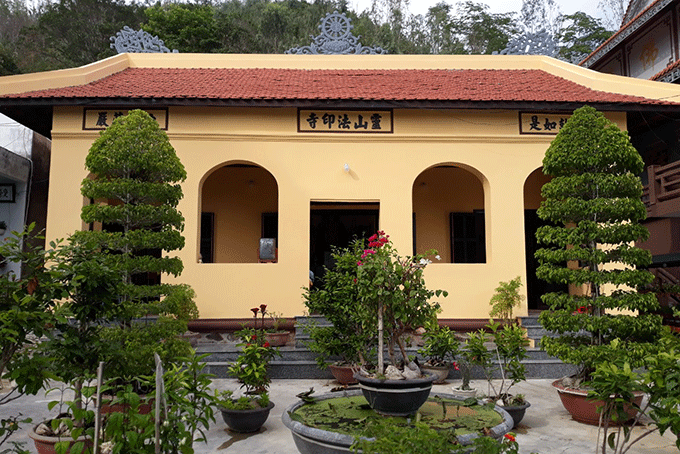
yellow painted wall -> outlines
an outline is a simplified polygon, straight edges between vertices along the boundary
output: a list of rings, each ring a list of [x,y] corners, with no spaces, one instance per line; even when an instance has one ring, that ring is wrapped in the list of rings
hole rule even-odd
[[[262,303],[287,317],[304,313],[300,289],[308,284],[310,202],[372,202],[380,204],[380,224],[404,255],[412,252],[412,209],[429,202],[429,197],[418,198],[418,178],[439,173],[435,167],[452,164],[465,169],[469,184],[436,187],[437,197],[445,197],[446,191],[455,191],[456,203],[468,210],[481,205],[486,213],[486,263],[472,264],[435,263],[425,271],[429,287],[448,290],[449,296],[442,300],[442,318],[486,318],[489,312],[488,302],[498,284],[520,275],[526,283],[523,210],[536,205],[539,183],[525,184],[530,174],[540,168],[544,153],[554,135],[520,135],[517,110],[431,110],[399,109],[394,111],[394,133],[377,135],[298,133],[296,108],[271,108],[169,107],[168,135],[188,173],[179,207],[186,219],[184,234],[187,239],[185,248],[177,253],[186,267],[177,281],[189,283],[195,290],[201,318],[250,317],[249,309]],[[276,207],[254,196],[258,210],[279,211],[278,263],[199,263],[199,227],[201,210],[226,210],[213,195],[202,200],[203,183],[212,195],[228,190],[233,181],[210,178],[225,164],[251,163],[269,172],[279,194]],[[79,216],[81,206],[80,183],[87,174],[84,167],[85,155],[99,133],[82,129],[83,107],[54,107],[51,174],[47,228],[48,240],[63,237],[82,227]],[[241,253],[246,260],[260,229],[252,216],[243,229],[258,233],[245,239]],[[625,113],[611,113],[609,117],[625,129]],[[519,316],[527,312],[526,305],[516,312]],[[556,64],[566,74],[572,69]],[[578,77],[585,77],[582,71],[574,69]]]

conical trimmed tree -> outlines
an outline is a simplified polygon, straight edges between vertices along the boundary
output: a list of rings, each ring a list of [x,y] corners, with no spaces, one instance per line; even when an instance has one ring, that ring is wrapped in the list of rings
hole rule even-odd
[[[543,163],[543,171],[553,179],[541,189],[544,200],[538,211],[539,218],[553,222],[555,226],[543,226],[537,232],[537,240],[545,246],[536,253],[540,265],[537,271],[538,277],[552,283],[569,284],[571,291],[567,293],[548,293],[542,299],[551,309],[541,314],[540,320],[544,327],[558,336],[542,338],[542,346],[550,354],[579,367],[578,377],[587,379],[597,364],[615,357],[625,357],[635,366],[652,348],[661,331],[661,318],[651,312],[659,307],[655,294],[637,291],[652,282],[654,276],[643,268],[651,262],[650,252],[634,246],[634,242],[648,238],[648,230],[639,222],[647,216],[642,200],[642,185],[638,176],[643,170],[644,164],[639,154],[630,142],[628,135],[592,107],[586,106],[575,111],[548,148]]]
[[[93,202],[82,208],[81,219],[93,228],[74,233],[73,241],[104,257],[110,267],[119,273],[121,281],[115,318],[118,323],[114,327],[105,329],[103,335],[114,344],[119,344],[118,354],[108,359],[111,364],[110,369],[121,375],[135,376],[149,373],[153,364],[153,353],[158,352],[163,359],[189,354],[188,344],[177,340],[177,335],[186,331],[186,320],[198,316],[191,288],[185,285],[176,285],[159,282],[161,274],[179,276],[183,267],[180,259],[168,255],[184,246],[183,230],[184,218],[176,208],[182,196],[181,182],[186,179],[186,172],[163,130],[146,112],[135,110],[116,119],[93,144],[86,159],[86,167],[92,176],[84,180],[81,189],[82,194]],[[147,323],[138,322],[139,318],[147,318]]]

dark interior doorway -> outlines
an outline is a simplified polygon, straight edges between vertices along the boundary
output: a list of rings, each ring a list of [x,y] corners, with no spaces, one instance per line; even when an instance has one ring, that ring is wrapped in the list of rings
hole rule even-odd
[[[314,286],[321,286],[324,271],[324,267],[332,269],[333,265],[331,254],[333,246],[342,248],[346,247],[356,238],[368,238],[378,230],[379,220],[379,205],[375,203],[323,203],[313,202],[311,206],[310,221],[310,269],[314,274]]]
[[[555,284],[549,283],[536,277],[536,270],[539,264],[535,257],[535,253],[540,247],[536,239],[536,232],[538,228],[549,223],[540,219],[537,214],[537,210],[525,210],[525,244],[527,285],[527,302],[529,310],[544,310],[549,308],[541,301],[541,296],[546,293],[557,292],[567,292],[569,287],[565,284]]]

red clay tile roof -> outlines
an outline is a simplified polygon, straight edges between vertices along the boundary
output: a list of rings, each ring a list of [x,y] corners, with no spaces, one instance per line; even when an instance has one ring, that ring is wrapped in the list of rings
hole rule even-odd
[[[119,100],[139,99],[188,100],[260,100],[315,101],[338,100],[381,101],[434,101],[586,103],[678,105],[670,102],[594,90],[541,70],[302,70],[280,69],[196,69],[128,68],[122,71],[85,85],[0,96],[0,99],[40,99],[53,101],[85,98]]]
[[[650,78],[649,80],[658,81],[664,77],[667,74],[679,67],[680,67],[680,60],[676,60],[674,63],[668,66]]]

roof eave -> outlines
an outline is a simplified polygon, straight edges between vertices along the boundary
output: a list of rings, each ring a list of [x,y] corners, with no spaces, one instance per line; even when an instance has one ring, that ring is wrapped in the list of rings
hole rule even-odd
[[[0,100],[0,109],[33,108],[50,108],[58,106],[102,107],[115,108],[153,108],[181,106],[186,107],[258,107],[281,108],[317,108],[324,107],[359,108],[446,109],[482,109],[527,110],[545,109],[554,110],[573,110],[586,104],[605,111],[680,111],[680,104],[643,104],[632,102],[562,101],[525,101],[517,100],[501,101],[495,100],[483,101],[461,100],[388,100],[344,99],[224,99],[202,98],[139,98],[118,97],[114,98],[44,98],[8,99]]]

